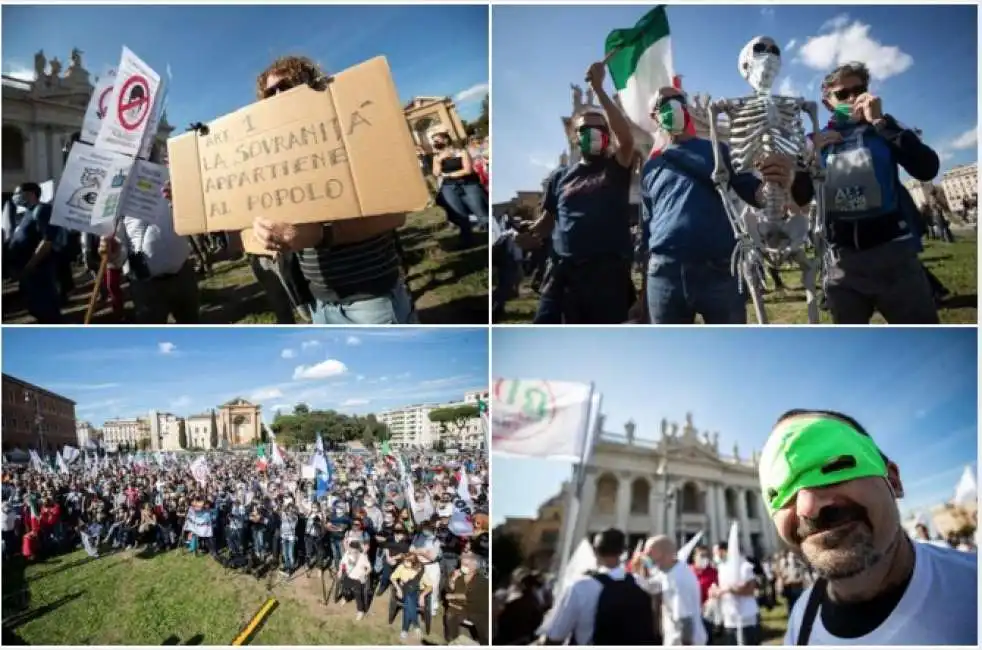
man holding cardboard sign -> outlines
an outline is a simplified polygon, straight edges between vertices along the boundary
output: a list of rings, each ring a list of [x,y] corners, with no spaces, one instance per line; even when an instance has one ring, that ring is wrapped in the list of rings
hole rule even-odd
[[[218,230],[242,230],[246,252],[276,256],[284,281],[298,289],[296,299],[309,307],[313,322],[320,324],[386,324],[415,322],[415,311],[400,266],[394,231],[405,223],[405,213],[422,208],[430,201],[387,62],[381,56],[329,78],[308,58],[289,56],[278,59],[257,77],[257,103],[218,119],[201,129],[169,140],[173,176],[175,226],[181,235]]]

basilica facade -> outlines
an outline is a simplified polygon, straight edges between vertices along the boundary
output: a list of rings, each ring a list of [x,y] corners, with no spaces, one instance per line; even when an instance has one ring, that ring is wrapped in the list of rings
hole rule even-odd
[[[710,544],[726,540],[732,522],[739,522],[742,553],[759,557],[778,550],[780,542],[764,507],[757,476],[757,453],[742,457],[735,444],[731,454],[720,453],[718,433],[698,432],[689,414],[681,426],[662,419],[660,437],[655,441],[636,438],[635,423],[627,422],[622,435],[605,431],[601,424],[591,460],[586,468],[581,511],[574,534],[573,548],[582,540],[613,526],[626,532],[632,550],[640,540],[656,534],[666,534],[680,545],[702,530],[702,543]]]

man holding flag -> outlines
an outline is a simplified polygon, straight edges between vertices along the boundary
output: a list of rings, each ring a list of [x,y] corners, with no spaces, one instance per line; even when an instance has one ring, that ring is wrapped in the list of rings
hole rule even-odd
[[[617,324],[625,322],[634,299],[634,290],[630,275],[633,251],[630,227],[630,208],[629,197],[635,159],[634,138],[629,121],[604,89],[605,70],[603,62],[595,62],[588,68],[586,78],[598,100],[601,110],[587,108],[573,117],[571,125],[579,150],[574,163],[558,167],[546,181],[541,208],[542,214],[532,230],[541,237],[552,235],[553,254],[534,323]]]

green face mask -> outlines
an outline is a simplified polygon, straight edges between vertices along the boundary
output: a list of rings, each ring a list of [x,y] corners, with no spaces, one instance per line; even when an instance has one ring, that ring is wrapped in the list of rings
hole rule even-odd
[[[839,104],[834,107],[833,116],[835,121],[840,124],[848,124],[854,122],[852,107],[847,104]]]
[[[763,449],[759,465],[761,489],[765,504],[770,515],[785,507],[804,488],[818,488],[859,478],[887,476],[887,465],[873,440],[840,419],[818,415],[804,415],[791,418],[779,425],[771,434]]]

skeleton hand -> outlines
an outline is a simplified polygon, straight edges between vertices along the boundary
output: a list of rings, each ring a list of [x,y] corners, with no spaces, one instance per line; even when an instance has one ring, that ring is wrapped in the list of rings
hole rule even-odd
[[[782,154],[771,154],[758,162],[756,166],[762,177],[765,182],[773,182],[784,188],[790,187],[793,177],[794,160],[789,156]]]
[[[883,118],[881,99],[869,93],[864,93],[857,98],[853,107],[854,114],[862,116],[866,122],[872,124]]]
[[[605,66],[603,62],[594,62],[589,68],[586,74],[585,81],[590,84],[595,91],[599,91],[602,89],[606,71]]]

